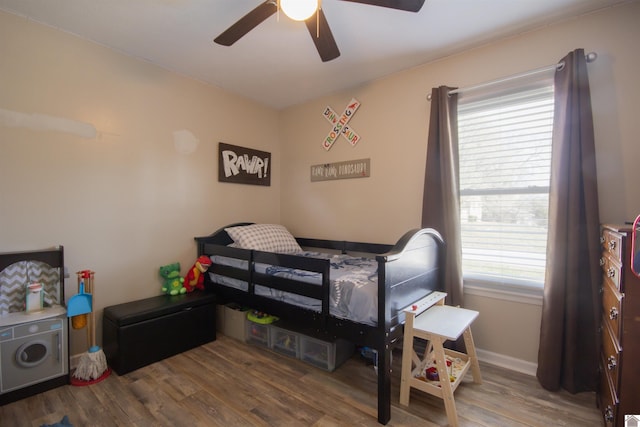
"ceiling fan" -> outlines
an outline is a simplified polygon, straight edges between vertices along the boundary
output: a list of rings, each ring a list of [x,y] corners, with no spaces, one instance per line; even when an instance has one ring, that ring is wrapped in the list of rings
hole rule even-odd
[[[267,0],[245,15],[214,39],[215,43],[226,46],[230,46],[272,15],[278,10],[278,3],[282,1],[280,8],[284,7],[284,0]],[[312,15],[304,20],[318,52],[323,62],[327,62],[341,55],[322,9],[315,0],[316,5]],[[411,12],[418,12],[426,0],[342,0],[374,6],[384,7]]]

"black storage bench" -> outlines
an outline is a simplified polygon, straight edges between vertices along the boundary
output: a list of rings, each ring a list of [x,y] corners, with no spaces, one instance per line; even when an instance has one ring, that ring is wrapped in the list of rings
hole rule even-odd
[[[213,293],[195,291],[187,294],[173,296],[163,295],[107,307],[103,311],[103,347],[109,366],[117,373],[121,375],[206,343],[216,340],[216,320],[215,297]]]

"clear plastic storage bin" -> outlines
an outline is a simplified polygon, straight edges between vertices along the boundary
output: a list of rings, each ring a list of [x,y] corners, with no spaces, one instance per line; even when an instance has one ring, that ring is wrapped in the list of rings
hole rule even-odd
[[[270,348],[275,351],[291,357],[300,358],[300,335],[294,332],[275,326],[271,326],[270,335]]]
[[[341,339],[339,339],[334,342],[328,342],[302,335],[300,349],[301,352],[300,359],[315,366],[328,371],[333,371],[353,355],[355,347],[351,342]]]
[[[245,336],[246,342],[255,345],[269,348],[270,340],[269,338],[271,325],[267,324],[261,324],[247,320],[246,323],[246,334]]]

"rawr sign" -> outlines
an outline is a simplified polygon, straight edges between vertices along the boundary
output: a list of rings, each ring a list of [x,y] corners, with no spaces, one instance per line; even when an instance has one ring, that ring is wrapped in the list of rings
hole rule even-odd
[[[219,143],[218,181],[224,182],[257,185],[270,186],[270,177],[271,155],[270,153],[243,147],[236,146],[223,143]]]

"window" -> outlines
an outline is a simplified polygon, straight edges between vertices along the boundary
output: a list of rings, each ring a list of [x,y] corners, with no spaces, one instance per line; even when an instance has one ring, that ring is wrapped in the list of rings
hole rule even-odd
[[[517,285],[542,288],[544,280],[548,221],[548,206],[553,116],[553,84],[547,82],[541,87],[531,87],[505,93],[479,97],[466,101],[464,97],[459,100],[458,117],[460,167],[460,204],[463,276],[468,279],[497,284]]]

